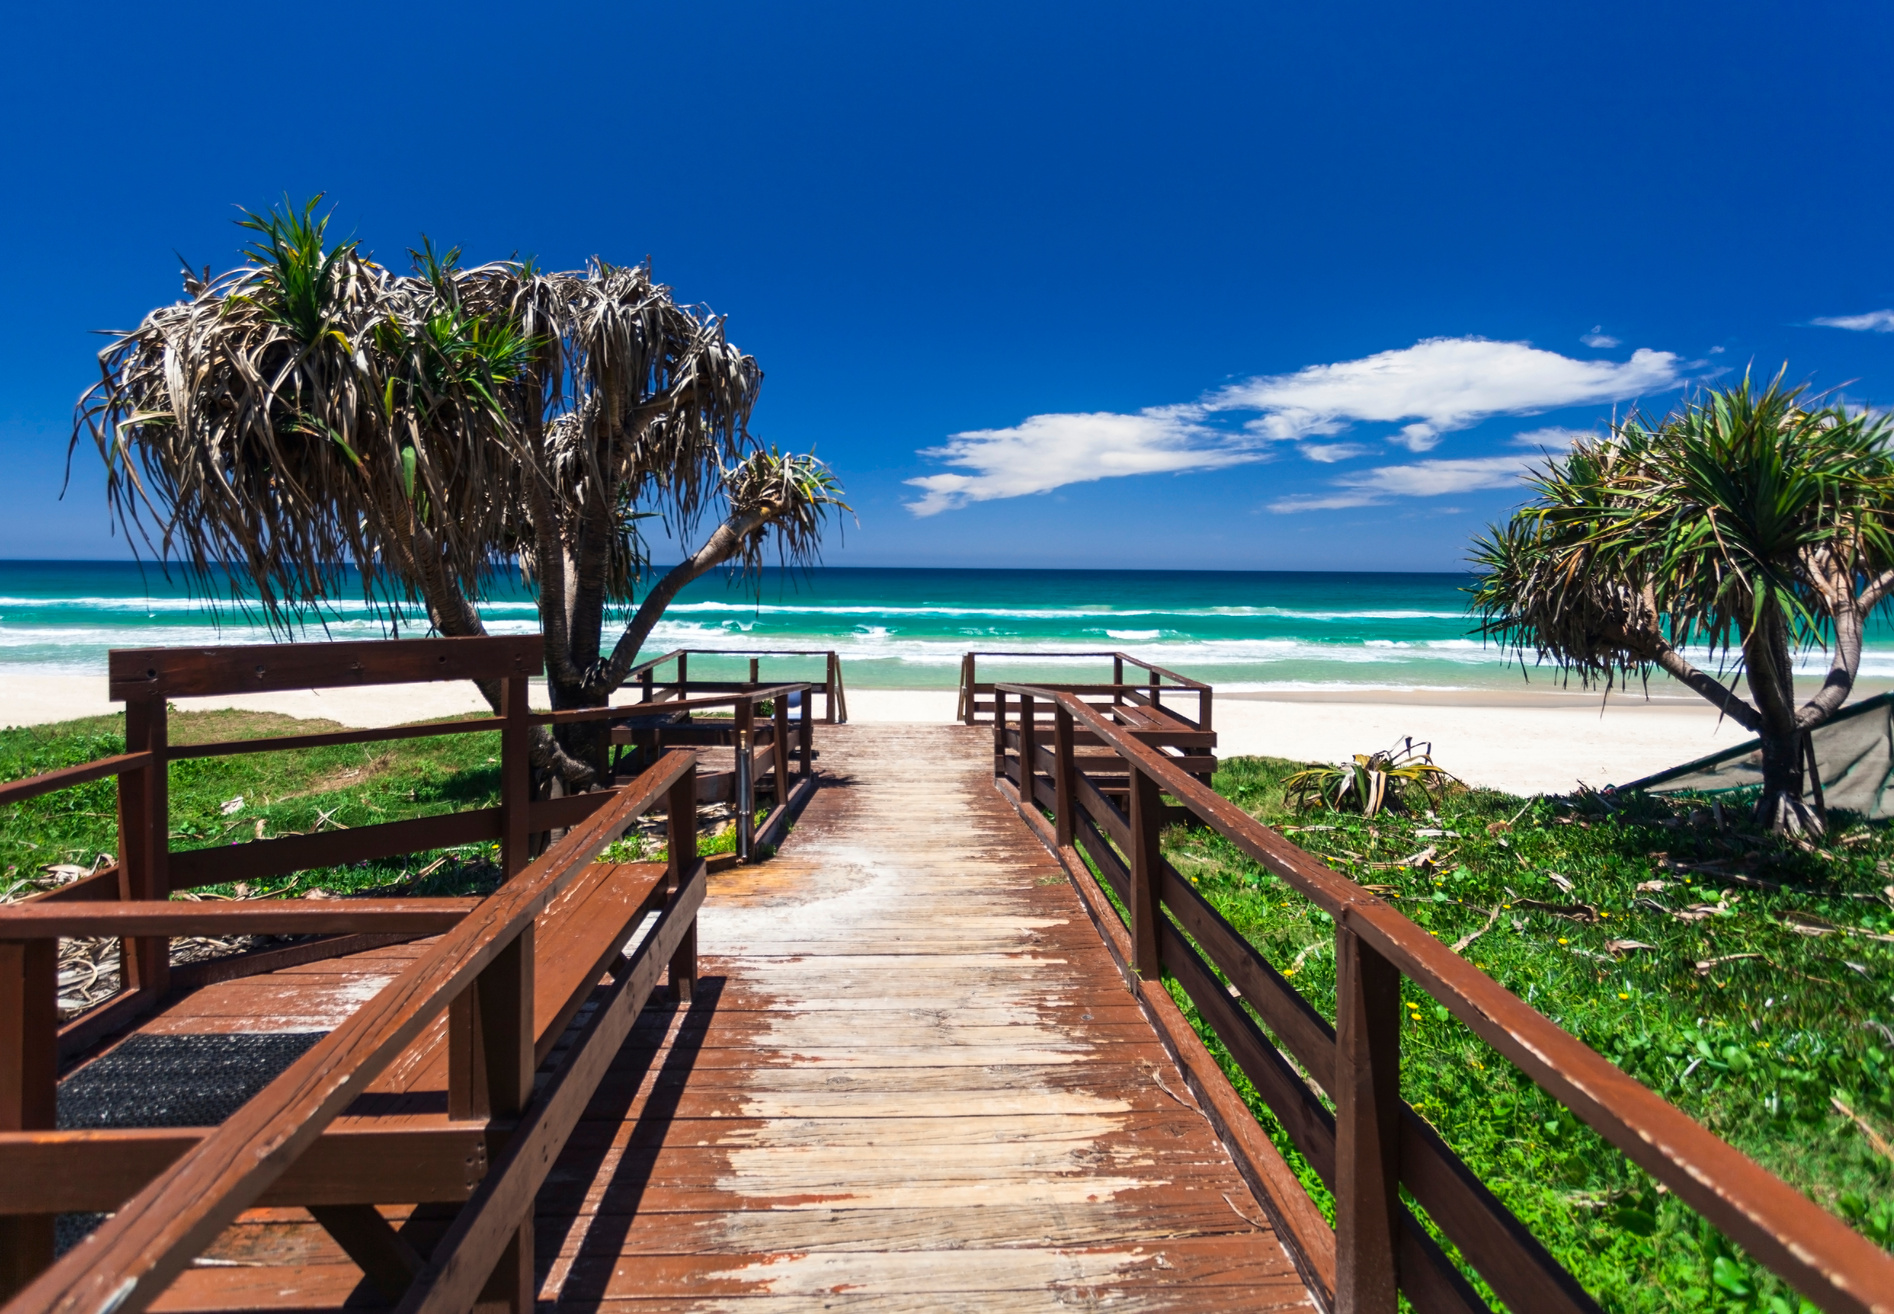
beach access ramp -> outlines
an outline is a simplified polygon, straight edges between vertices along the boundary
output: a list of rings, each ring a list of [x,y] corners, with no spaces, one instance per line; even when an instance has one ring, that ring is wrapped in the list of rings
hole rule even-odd
[[[1894,1260],[1624,1075],[1367,892],[1222,800],[1201,780],[1215,735],[1140,685],[993,685],[986,725],[816,725],[807,684],[658,689],[630,708],[538,713],[523,698],[539,652],[536,637],[115,654],[113,690],[128,702],[127,753],[0,788],[0,804],[99,778],[120,782],[121,867],[0,912],[0,1256],[10,1310],[613,1310],[1261,1309],[1416,1310],[1594,1310],[1595,1303],[1399,1096],[1401,990],[1429,993],[1741,1244],[1829,1309],[1882,1310],[1894,1288]],[[164,819],[168,693],[428,678],[500,680],[502,714],[480,720],[210,746],[243,753],[439,733],[499,733],[500,806],[338,832],[172,852]],[[1316,901],[1335,923],[1339,1010],[1319,1013],[1175,871],[1159,840],[1171,824],[1206,825]],[[496,844],[505,883],[485,899],[175,900],[192,883],[440,847],[472,834]],[[528,770],[531,729],[566,718],[626,723],[624,774],[566,799],[535,797]],[[123,937],[124,989],[62,1026],[51,945],[81,934]],[[765,815],[749,857],[699,858],[698,817],[729,799]],[[171,940],[237,931],[299,938],[214,968],[170,967]],[[651,815],[662,857],[598,860]]]

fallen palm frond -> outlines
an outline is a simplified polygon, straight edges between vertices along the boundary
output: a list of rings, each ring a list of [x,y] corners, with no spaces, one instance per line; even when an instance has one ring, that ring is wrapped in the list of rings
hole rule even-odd
[[[1403,791],[1418,787],[1428,798],[1458,780],[1431,760],[1431,744],[1416,745],[1410,736],[1387,750],[1355,755],[1351,763],[1311,766],[1284,781],[1285,797],[1296,810],[1320,803],[1335,811],[1353,810],[1371,818],[1383,811],[1407,811]]]

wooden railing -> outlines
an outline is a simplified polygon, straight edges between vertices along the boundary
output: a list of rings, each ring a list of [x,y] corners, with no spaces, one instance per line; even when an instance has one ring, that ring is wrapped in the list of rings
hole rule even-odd
[[[1189,727],[1205,733],[1212,732],[1212,686],[1117,651],[1068,653],[1064,652],[966,652],[961,665],[956,720],[971,726],[996,715],[995,703],[980,701],[982,696],[995,693],[996,684],[978,680],[978,661],[983,658],[1031,659],[1040,662],[1077,659],[1110,660],[1113,669],[1110,682],[1037,682],[1031,687],[1069,692],[1090,698],[1103,698],[1115,705],[1130,703],[1156,709]],[[1197,717],[1185,718],[1175,706],[1162,703],[1166,692],[1195,694]],[[1144,672],[1144,678],[1126,682],[1126,668]]]
[[[671,701],[637,782],[563,798],[534,798],[529,761],[532,726],[626,721],[636,706],[532,712],[527,703],[528,681],[541,667],[543,644],[538,636],[115,651],[110,657],[110,696],[126,704],[126,753],[0,785],[0,807],[102,779],[117,779],[117,861],[70,884],[0,907],[0,1136],[54,1127],[59,1065],[151,1012],[181,990],[338,956],[456,927],[477,901],[447,899],[173,902],[173,892],[466,844],[498,842],[501,878],[509,882],[526,868],[533,837],[589,826],[600,814],[628,818],[619,805],[643,790],[655,769],[689,759],[691,849],[695,855],[695,805],[705,794],[734,803],[742,859],[777,839],[813,785],[810,717],[791,725],[786,694],[808,693],[809,685],[792,684]],[[168,778],[171,761],[496,731],[501,738],[499,805],[408,820],[178,851],[171,849]],[[418,725],[183,745],[169,741],[168,701],[175,697],[445,680],[497,681],[503,714]],[[61,1026],[57,1010],[57,939],[62,936],[119,937],[120,989]],[[51,1215],[0,1210],[0,1297],[17,1288],[51,1259]],[[248,951],[173,969],[169,942],[179,936],[255,934],[317,936],[289,946]],[[701,779],[693,754],[665,750],[714,743],[734,744],[735,769]],[[760,830],[753,825],[758,784],[774,790],[774,809]],[[728,721],[691,722],[703,714],[728,714]],[[758,717],[758,706],[773,702],[772,717]]]
[[[621,750],[613,765],[629,760],[635,770],[671,747],[729,747],[732,751],[732,771],[700,777],[700,797],[705,801],[729,802],[734,810],[738,862],[750,862],[767,847],[778,845],[790,819],[814,787],[813,721],[808,702],[811,691],[822,686],[794,683],[747,688],[743,692],[658,702],[655,711],[645,711],[645,703],[613,709],[613,742]],[[759,825],[756,820],[758,786],[766,783],[772,798],[772,809]],[[730,719],[697,719],[695,713],[729,710]],[[800,716],[790,716],[790,695],[801,694]]]
[[[449,1013],[449,1118],[484,1122],[497,1153],[440,1241],[423,1260],[370,1205],[316,1213],[406,1311],[447,1311],[489,1307],[530,1311],[534,1303],[532,1219],[533,1199],[667,964],[675,980],[695,975],[695,916],[705,890],[705,866],[696,856],[695,754],[678,750],[613,795],[508,884],[484,901],[413,925],[451,926],[427,952],[217,1128],[209,1130],[8,1306],[9,1311],[132,1311],[146,1308],[239,1213],[257,1202],[325,1137],[326,1128],[442,1013]],[[615,964],[577,1038],[537,1083],[533,956],[535,919],[632,821],[656,805],[669,812],[669,887],[658,919],[633,952]],[[70,929],[57,908],[0,915],[0,936],[35,947]],[[257,927],[304,924],[276,909],[244,910],[216,921],[220,930],[253,917]],[[202,911],[163,905],[137,928],[175,931]],[[388,923],[411,910],[382,908],[377,914]]]
[[[0,806],[113,775],[118,778],[118,859],[98,872],[23,902],[161,901],[178,891],[468,844],[498,842],[503,879],[525,868],[531,836],[555,833],[584,820],[614,797],[608,788],[550,800],[534,798],[529,759],[531,727],[633,719],[637,705],[533,713],[528,706],[528,682],[543,666],[543,641],[531,636],[112,651],[109,660],[109,696],[124,703],[127,753],[0,786]],[[496,731],[501,734],[499,805],[369,826],[174,851],[170,846],[168,767],[172,761]],[[500,685],[503,714],[423,724],[186,745],[170,743],[167,710],[169,698],[392,684],[441,680],[492,681]],[[810,718],[791,728],[783,695],[811,687],[789,684],[667,702],[666,715],[685,723],[652,736],[655,749],[743,740],[733,772],[704,779],[706,801],[730,801],[736,812],[741,860],[779,836],[800,797],[790,785],[791,756],[801,767],[795,790],[813,786]],[[147,1012],[168,992],[171,974],[168,936],[138,933],[120,943],[120,993],[58,1028],[58,1054],[67,1058]],[[269,970],[365,947],[376,931],[366,913],[353,938],[245,955],[242,963],[191,969],[193,976]],[[777,795],[764,826],[755,827],[756,785],[767,779]],[[692,739],[691,716],[719,712],[732,715],[725,727]],[[757,706],[774,699],[775,715],[758,728]]]
[[[1030,685],[1000,685],[1017,702],[1018,733],[998,729],[997,781],[1070,873],[1102,935],[1315,1289],[1338,1312],[1388,1314],[1401,1292],[1418,1311],[1476,1311],[1487,1307],[1401,1197],[1403,1188],[1506,1307],[1516,1311],[1596,1311],[1596,1303],[1400,1096],[1400,982],[1410,979],[1572,1112],[1798,1291],[1826,1311],[1894,1311],[1894,1259],[1537,1012],[1380,899],[1264,826],[1071,693]],[[1333,1027],[1160,854],[1164,795],[1308,898],[1335,921],[1338,1023]],[[1175,980],[1335,1198],[1332,1230],[1208,1054],[1162,982]],[[1128,776],[1127,807],[1118,807],[1079,766],[1074,749],[1087,743],[1107,747]],[[1035,713],[1052,709],[1050,743],[1035,734]],[[1092,875],[1094,868],[1128,916],[1122,916]]]
[[[821,682],[806,682],[824,695],[824,719],[829,725],[847,722],[847,705],[839,655],[831,650],[775,649],[678,649],[633,668],[627,678],[627,685],[640,689],[642,702],[689,699],[694,693],[747,692],[763,688],[761,666],[762,658],[785,657],[824,657],[825,675]],[[748,681],[690,679],[689,658],[694,655],[718,658],[748,658]],[[675,667],[670,679],[659,679],[659,670],[668,664]]]

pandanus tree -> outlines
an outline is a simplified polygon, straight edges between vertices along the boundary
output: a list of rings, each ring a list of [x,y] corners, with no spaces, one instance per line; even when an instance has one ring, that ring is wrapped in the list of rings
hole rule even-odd
[[[1894,588],[1894,458],[1888,449],[1894,429],[1883,415],[1807,399],[1780,376],[1763,388],[1749,381],[1692,398],[1657,424],[1633,415],[1550,462],[1533,480],[1533,500],[1476,542],[1474,606],[1484,632],[1523,659],[1529,654],[1590,684],[1664,671],[1760,738],[1764,770],[1756,817],[1780,832],[1821,831],[1822,821],[1803,802],[1810,732],[1830,719],[1853,692],[1868,620]],[[1818,648],[1830,654],[1825,678],[1798,705],[1795,659]]]
[[[100,353],[101,377],[78,404],[72,444],[89,435],[106,463],[109,507],[135,544],[179,568],[211,604],[255,605],[279,632],[298,628],[354,590],[396,626],[418,608],[443,636],[485,634],[480,601],[514,568],[533,586],[542,625],[551,702],[558,708],[602,706],[624,682],[665,609],[687,583],[723,566],[754,574],[772,552],[785,565],[814,560],[830,512],[847,509],[835,478],[816,458],[763,448],[747,431],[762,372],[729,342],[720,318],[676,300],[644,264],[548,273],[517,259],[472,266],[424,241],[408,274],[392,273],[351,241],[330,242],[315,201],[241,219],[254,238],[240,267],[217,277],[185,271],[185,298],[152,312]],[[595,726],[537,736],[534,757],[544,776],[582,787],[595,775],[605,748]],[[655,515],[685,545],[711,520],[713,528],[637,598],[652,570],[640,522]]]

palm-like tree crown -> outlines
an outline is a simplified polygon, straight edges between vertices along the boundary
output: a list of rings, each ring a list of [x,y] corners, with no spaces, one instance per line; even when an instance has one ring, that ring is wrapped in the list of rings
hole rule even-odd
[[[1833,714],[1852,690],[1866,619],[1894,588],[1894,426],[1884,415],[1834,404],[1812,404],[1778,377],[1764,388],[1743,382],[1692,400],[1656,425],[1635,414],[1596,439],[1583,440],[1532,480],[1534,500],[1476,542],[1474,604],[1482,632],[1517,654],[1605,684],[1663,669],[1763,736],[1766,744],[1807,730]],[[1825,685],[1797,709],[1793,684],[1793,656],[1815,646],[1833,650]],[[1742,672],[1753,696],[1748,702],[1684,654],[1700,647],[1719,673]]]

